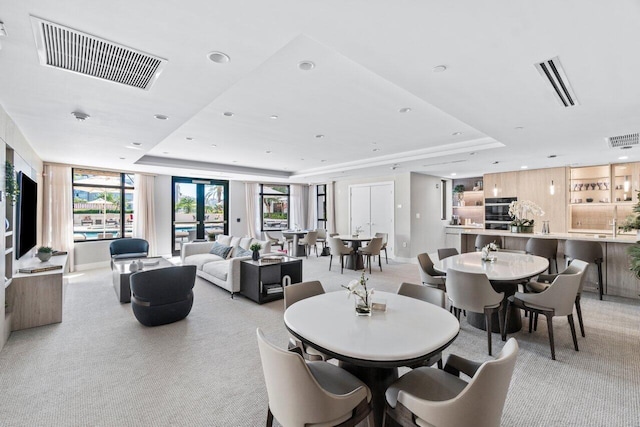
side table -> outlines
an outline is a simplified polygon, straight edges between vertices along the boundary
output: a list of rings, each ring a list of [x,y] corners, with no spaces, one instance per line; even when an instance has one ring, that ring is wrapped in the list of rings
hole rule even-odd
[[[241,286],[240,293],[246,297],[260,304],[283,298],[283,280],[285,276],[289,276],[291,280],[290,284],[302,282],[302,259],[278,254],[277,258],[281,260],[280,262],[268,262],[262,259],[256,261],[250,260],[245,260],[241,261]],[[276,258],[273,256],[266,256],[269,258]],[[266,288],[271,288],[270,292]]]

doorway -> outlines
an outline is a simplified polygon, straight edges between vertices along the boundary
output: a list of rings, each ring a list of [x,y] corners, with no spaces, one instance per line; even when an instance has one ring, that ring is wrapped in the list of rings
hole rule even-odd
[[[196,240],[206,240],[220,234],[228,234],[228,181],[200,179],[180,177],[172,177],[172,226],[173,256],[180,255],[182,244],[188,242]]]
[[[387,246],[387,251],[393,258],[394,250],[394,185],[391,181],[373,184],[357,185],[350,186],[350,231],[353,235],[357,233],[367,236],[373,236],[377,233],[387,233],[388,237]]]

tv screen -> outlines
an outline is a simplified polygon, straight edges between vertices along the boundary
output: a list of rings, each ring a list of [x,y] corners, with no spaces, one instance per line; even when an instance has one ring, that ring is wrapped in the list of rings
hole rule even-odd
[[[19,193],[17,203],[17,215],[16,228],[17,232],[16,241],[17,244],[16,253],[17,260],[23,256],[36,245],[37,223],[37,183],[22,172],[18,172],[18,177]]]

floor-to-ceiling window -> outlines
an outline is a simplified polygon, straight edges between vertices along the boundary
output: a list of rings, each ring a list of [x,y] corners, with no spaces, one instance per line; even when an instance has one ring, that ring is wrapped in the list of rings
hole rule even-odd
[[[74,241],[96,240],[131,237],[133,220],[133,204],[134,178],[133,174],[77,168],[73,168],[73,191]]]
[[[228,181],[177,177],[173,177],[173,200],[172,237],[174,244],[173,251],[174,255],[179,254],[182,243],[199,239],[212,239],[218,234],[228,234]]]
[[[326,184],[316,185],[317,217],[317,229],[327,229],[327,219],[326,192]]]
[[[261,217],[262,219],[261,231],[280,230],[285,230],[289,228],[290,187],[287,185],[272,185],[260,184]]]

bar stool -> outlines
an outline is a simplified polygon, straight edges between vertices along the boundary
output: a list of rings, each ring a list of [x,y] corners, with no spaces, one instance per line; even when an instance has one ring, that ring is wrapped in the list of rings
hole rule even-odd
[[[602,264],[604,260],[602,247],[598,242],[586,241],[567,240],[565,246],[565,257],[569,260],[578,259],[590,263],[595,263],[598,270],[598,283],[599,299],[603,300],[603,285]]]
[[[551,261],[553,261],[555,266],[555,273],[558,273],[557,258],[557,253],[558,239],[553,239],[529,238],[526,244],[525,249],[526,253],[542,257],[547,258],[549,262],[549,274],[552,274],[551,267]]]

